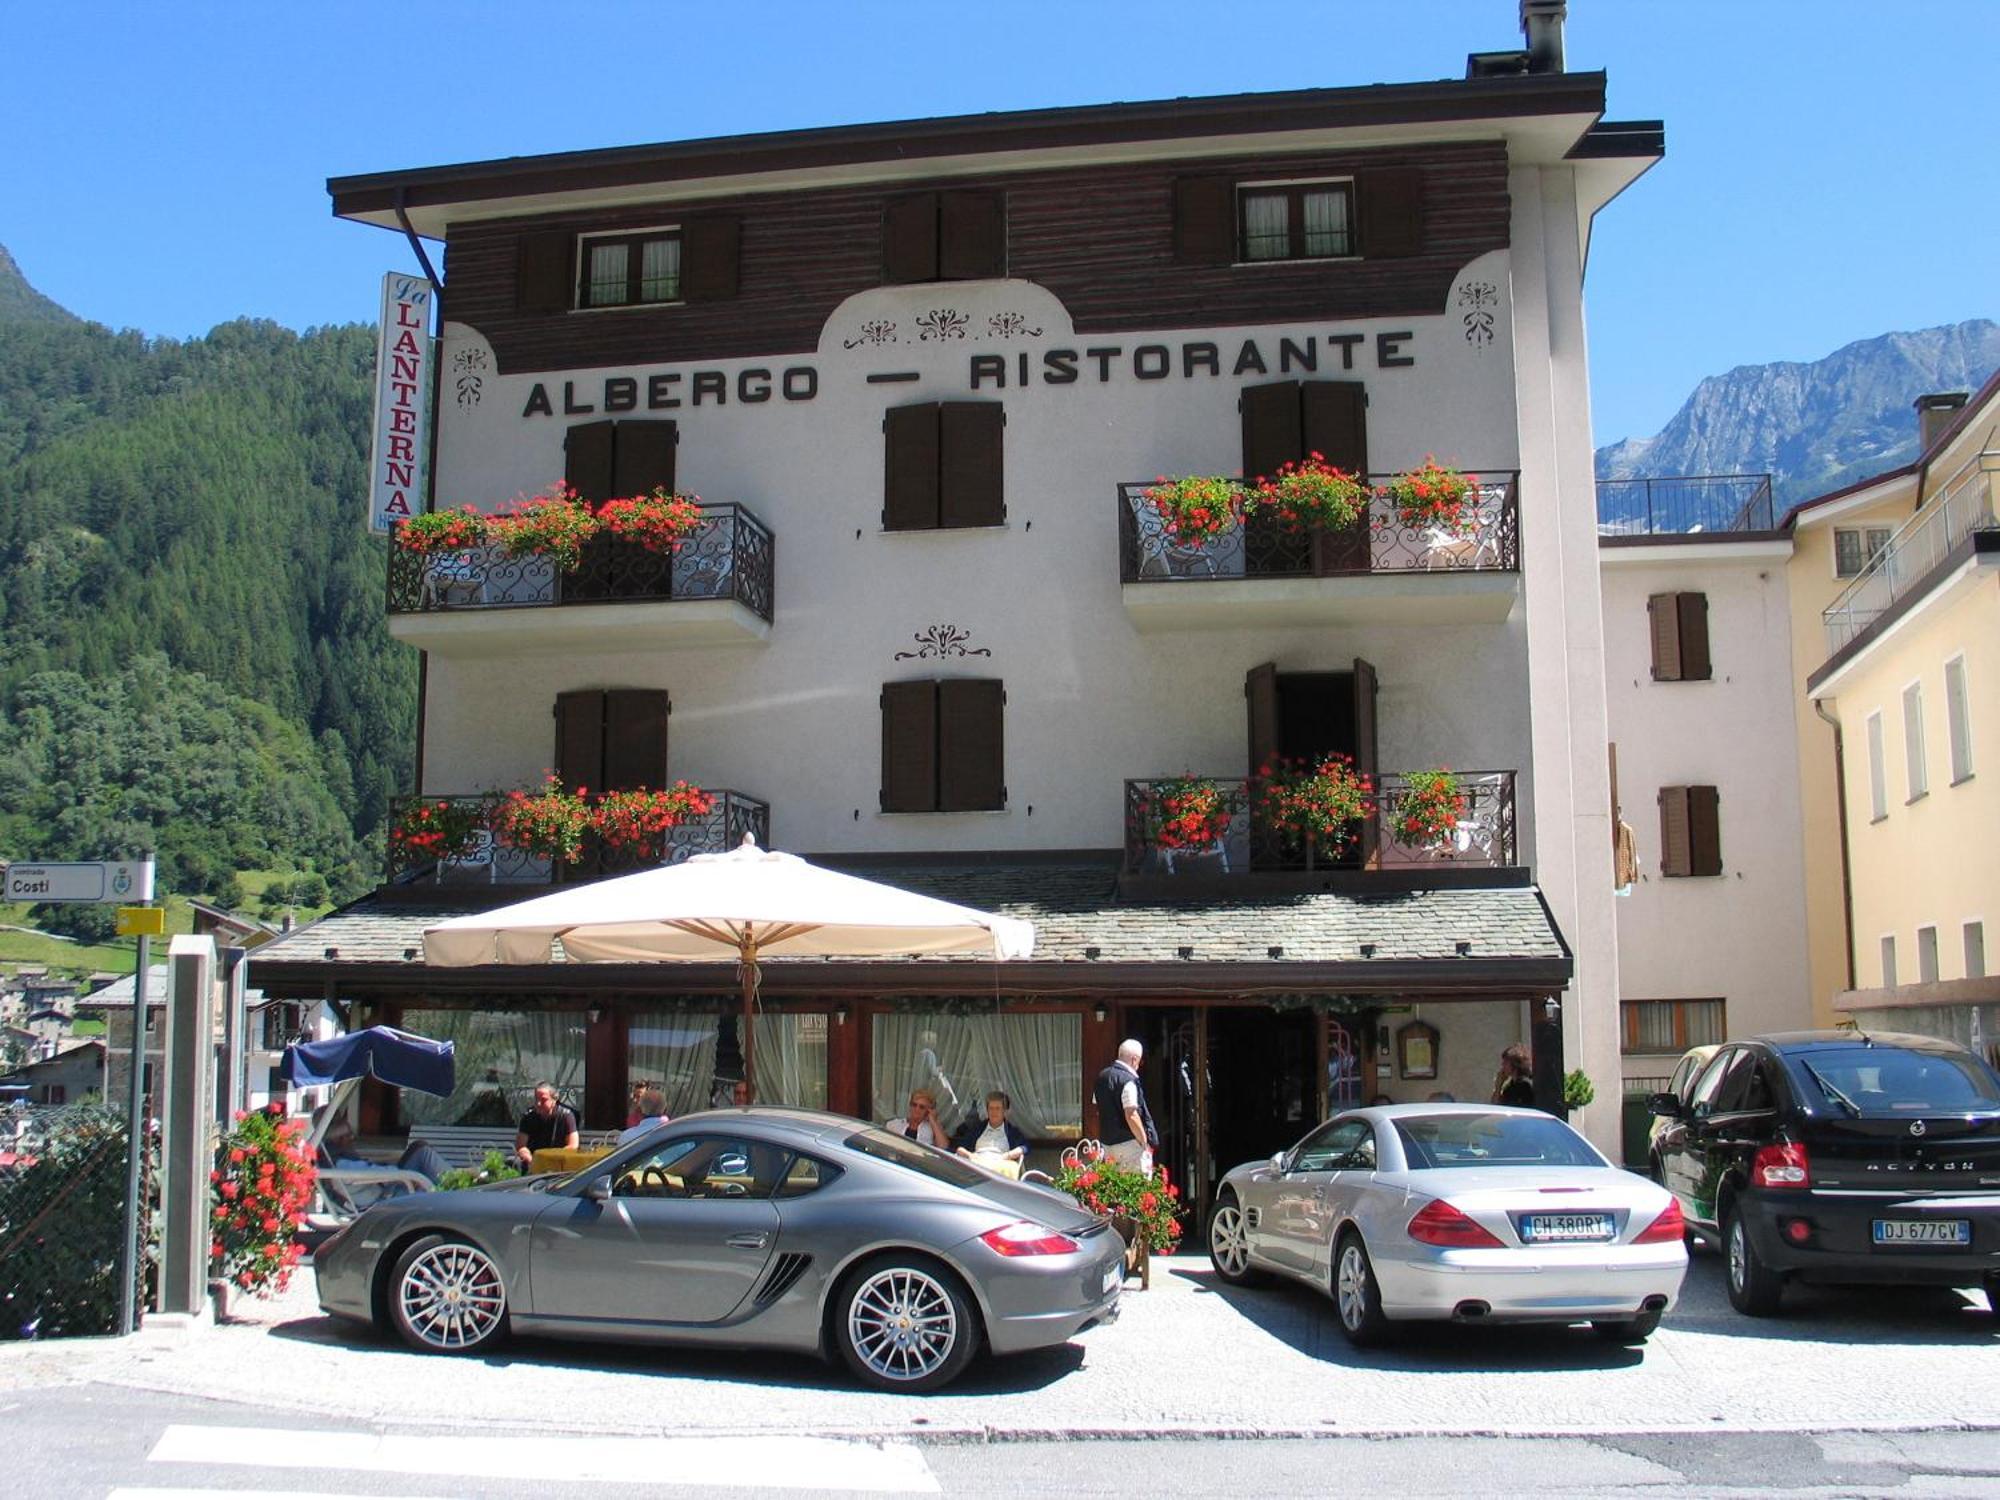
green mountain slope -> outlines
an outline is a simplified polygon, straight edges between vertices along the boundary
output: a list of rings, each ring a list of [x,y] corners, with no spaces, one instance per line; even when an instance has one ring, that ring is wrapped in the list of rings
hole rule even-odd
[[[182,891],[220,885],[230,868],[314,869],[343,891],[372,880],[387,799],[408,777],[417,657],[388,638],[383,619],[384,542],[366,535],[363,503],[374,334],[361,326],[291,332],[268,323],[234,322],[192,341],[153,340],[80,322],[11,318],[0,300],[0,768],[0,857],[89,858],[130,851],[148,834],[167,862],[163,878]],[[99,732],[122,717],[152,726],[129,743]]]

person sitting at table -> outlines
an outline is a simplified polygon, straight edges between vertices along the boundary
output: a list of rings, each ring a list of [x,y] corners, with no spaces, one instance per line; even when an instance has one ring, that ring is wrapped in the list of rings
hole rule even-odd
[[[995,1090],[985,1095],[985,1116],[968,1118],[952,1138],[951,1145],[958,1155],[988,1166],[998,1163],[1012,1163],[1017,1170],[1027,1154],[1030,1139],[1008,1116],[1012,1099],[1003,1091]]]
[[[559,1104],[553,1084],[543,1081],[535,1085],[533,1106],[520,1120],[513,1154],[523,1171],[532,1171],[535,1150],[557,1148],[574,1151],[578,1146],[579,1134],[576,1117],[568,1108]]]
[[[936,1147],[945,1145],[945,1133],[938,1121],[935,1095],[927,1087],[911,1090],[906,1117],[885,1122],[885,1130]]]
[[[343,1114],[331,1121],[322,1137],[318,1151],[320,1165],[340,1170],[379,1170],[383,1164],[362,1158],[358,1155],[352,1123]],[[439,1153],[426,1141],[415,1139],[409,1142],[394,1165],[395,1169],[417,1173],[435,1184],[449,1167]],[[397,1191],[393,1185],[383,1185]]]
[[[639,1138],[661,1125],[670,1123],[671,1117],[666,1113],[664,1095],[657,1086],[647,1085],[638,1092],[637,1101],[641,1116],[620,1133],[616,1144],[621,1146]]]

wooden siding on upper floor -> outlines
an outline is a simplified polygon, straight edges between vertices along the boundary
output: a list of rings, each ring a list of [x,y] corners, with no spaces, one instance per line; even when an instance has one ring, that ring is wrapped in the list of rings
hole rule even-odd
[[[1004,193],[1007,274],[1045,286],[1068,307],[1078,333],[1439,314],[1458,272],[1471,258],[1509,243],[1506,147],[1482,142],[1007,174],[950,181],[951,188],[990,188]],[[491,343],[503,374],[811,352],[830,313],[853,294],[884,284],[882,234],[885,206],[920,184],[899,184],[894,191],[878,187],[757,195],[686,206],[687,217],[727,214],[741,222],[737,294],[724,300],[674,306],[555,314],[521,312],[517,305],[517,258],[536,230],[598,232],[667,222],[682,211],[654,204],[589,215],[544,216],[454,228],[446,248],[444,316],[477,328]],[[1189,265],[1175,260],[1175,181],[1183,176],[1308,179],[1397,167],[1421,168],[1423,243],[1419,254],[1392,258],[1266,263],[1251,267]]]

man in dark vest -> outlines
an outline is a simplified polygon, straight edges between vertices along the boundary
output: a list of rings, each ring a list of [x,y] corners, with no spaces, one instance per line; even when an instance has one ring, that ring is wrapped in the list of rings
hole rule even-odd
[[[1139,1041],[1128,1039],[1120,1044],[1116,1061],[1101,1072],[1095,1084],[1095,1099],[1098,1107],[1100,1136],[1108,1158],[1150,1176],[1153,1169],[1153,1154],[1158,1145],[1157,1133],[1145,1099],[1138,1072],[1144,1051]]]

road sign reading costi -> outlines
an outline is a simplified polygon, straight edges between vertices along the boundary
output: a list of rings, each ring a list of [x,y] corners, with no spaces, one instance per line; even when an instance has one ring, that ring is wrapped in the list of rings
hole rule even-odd
[[[106,862],[32,864],[17,862],[7,867],[4,898],[9,901],[84,903],[136,903],[150,901],[153,896],[153,867],[150,861],[114,861]]]

